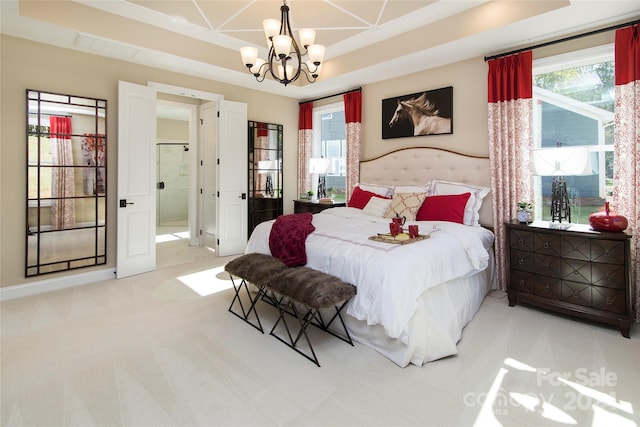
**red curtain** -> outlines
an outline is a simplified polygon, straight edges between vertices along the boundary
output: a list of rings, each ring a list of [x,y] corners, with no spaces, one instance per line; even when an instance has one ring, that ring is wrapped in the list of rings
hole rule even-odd
[[[353,189],[359,181],[360,142],[361,126],[362,100],[362,92],[359,90],[347,93],[343,95],[346,127],[346,143],[347,147],[346,158],[346,167],[347,171],[345,192],[347,200],[349,198]]]
[[[51,136],[52,152],[52,161],[54,166],[52,169],[52,189],[51,218],[52,225],[57,229],[65,229],[74,226],[75,222],[75,205],[73,197],[75,196],[75,184],[72,147],[71,143],[72,123],[70,117],[50,116],[49,119]]]
[[[312,154],[312,139],[313,117],[313,102],[299,104],[299,123],[298,146],[298,178],[296,199],[299,194],[305,193],[311,189],[311,180],[308,172],[308,164]]]
[[[615,37],[615,103],[614,158],[614,176],[613,207],[616,213],[627,217],[633,236],[631,246],[631,257],[632,263],[631,270],[632,298],[635,321],[640,321],[640,287],[638,283],[640,276],[640,237],[638,236],[640,224],[640,159],[640,23],[617,30]]]
[[[533,203],[533,189],[531,173],[531,150],[533,143],[532,51],[488,61],[488,104],[489,118],[488,122],[491,178],[491,186],[494,220],[496,267],[496,276],[498,289],[506,289],[506,238],[503,223],[516,217],[517,203],[523,201]]]

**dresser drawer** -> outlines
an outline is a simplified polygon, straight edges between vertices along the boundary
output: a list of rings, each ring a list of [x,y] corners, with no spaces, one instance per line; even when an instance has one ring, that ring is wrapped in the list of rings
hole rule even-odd
[[[591,266],[591,278],[593,285],[597,286],[621,289],[625,289],[626,285],[626,270],[625,265],[597,263],[593,263]]]
[[[533,294],[534,292],[534,288],[535,276],[526,272],[512,270],[510,274],[509,287],[511,289]]]
[[[563,301],[582,306],[591,307],[592,303],[592,296],[591,294],[592,286],[587,284],[568,281],[562,281],[561,293],[561,297]]]
[[[536,253],[534,256],[534,266],[532,271],[538,274],[551,277],[558,278],[562,278],[562,267],[563,263],[561,258],[549,255],[545,255]]]
[[[529,252],[533,251],[533,238],[534,234],[530,232],[517,230],[510,230],[509,237],[509,244],[512,250],[528,251]]]
[[[591,257],[591,250],[590,239],[579,237],[563,236],[561,243],[561,257],[568,258],[580,260],[590,261]]]
[[[625,292],[623,289],[617,289],[594,287],[592,289],[592,307],[596,309],[617,313],[626,314],[626,310],[627,304]]]
[[[529,272],[534,272],[534,260],[535,254],[530,252],[523,251],[517,250],[512,250],[510,256],[510,265],[512,269]]]
[[[548,299],[558,300],[562,300],[562,284],[561,280],[555,278],[539,276],[534,280],[534,294]]]
[[[554,235],[543,233],[533,234],[533,251],[539,254],[543,254],[552,256],[559,257],[561,253],[561,243],[562,239],[559,237]]]
[[[623,265],[625,261],[625,245],[623,241],[601,240],[592,239],[591,243],[590,251],[591,261],[599,263],[619,264]]]
[[[587,284],[591,284],[591,263],[587,261],[584,261],[572,259],[562,259],[562,278],[569,281],[582,283]]]

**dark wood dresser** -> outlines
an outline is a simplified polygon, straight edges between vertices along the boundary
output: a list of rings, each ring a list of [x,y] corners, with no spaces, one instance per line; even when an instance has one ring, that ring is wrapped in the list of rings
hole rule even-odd
[[[347,205],[344,203],[334,203],[333,204],[316,202],[309,200],[294,200],[294,213],[301,213],[310,212],[313,214],[318,213],[326,209],[336,207],[343,207]]]
[[[508,295],[510,307],[520,303],[530,304],[552,311],[618,327],[622,335],[628,338],[632,321],[630,278],[630,233],[604,233],[593,231],[586,225],[550,223],[542,221],[526,224],[513,221],[506,223]]]

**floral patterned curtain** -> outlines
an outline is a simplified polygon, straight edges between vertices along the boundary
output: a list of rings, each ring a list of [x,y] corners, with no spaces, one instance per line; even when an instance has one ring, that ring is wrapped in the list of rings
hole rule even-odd
[[[615,155],[614,160],[614,183],[613,202],[616,213],[623,215],[629,220],[629,228],[634,234],[631,246],[632,264],[631,273],[632,295],[636,323],[640,321],[640,288],[637,283],[640,276],[640,237],[637,230],[640,225],[640,181],[638,177],[640,173],[640,24],[616,30],[615,41],[615,123],[614,146]]]
[[[360,141],[361,128],[362,94],[360,90],[343,94],[344,104],[346,128],[346,167],[347,171],[345,195],[349,198],[353,189],[359,181]]]
[[[296,197],[300,194],[305,193],[311,189],[311,182],[308,171],[309,160],[312,155],[312,139],[313,117],[313,102],[299,104],[299,123],[298,146],[298,183],[297,181],[298,190]]]
[[[49,116],[50,125],[52,152],[52,186],[51,221],[54,228],[60,230],[70,228],[75,225],[75,205],[73,197],[75,196],[74,167],[71,138],[72,130],[71,117]]]
[[[531,201],[533,197],[533,190],[531,170],[531,151],[533,142],[532,51],[527,51],[519,54],[499,58],[489,61],[488,82],[488,106],[489,116],[488,121],[492,199],[493,203],[495,234],[496,275],[499,289],[506,289],[506,236],[503,223],[516,217],[517,203],[521,201]]]
[[[98,134],[92,134],[84,133],[81,144],[83,157],[83,165],[91,167],[83,168],[83,190],[86,195],[100,194],[105,192],[105,140],[104,135]]]

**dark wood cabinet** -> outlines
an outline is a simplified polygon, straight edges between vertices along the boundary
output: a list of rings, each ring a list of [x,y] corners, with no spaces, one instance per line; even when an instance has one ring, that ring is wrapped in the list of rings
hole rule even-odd
[[[520,303],[535,305],[553,311],[619,327],[621,335],[628,338],[632,320],[630,278],[630,233],[604,233],[593,231],[586,225],[552,223],[537,221],[531,224],[524,224],[514,221],[505,224],[507,230],[508,296],[510,306]]]
[[[347,205],[344,203],[334,203],[333,204],[316,202],[309,200],[294,200],[294,213],[300,213],[309,212],[313,214],[318,213],[326,209],[334,207],[343,207]]]
[[[248,126],[249,147],[248,151],[249,157],[248,174],[249,172],[248,189],[249,198],[248,205],[248,234],[250,235],[255,227],[260,223],[269,220],[274,219],[283,214],[283,198],[282,194],[283,186],[282,158],[283,154],[283,125],[249,121]]]

